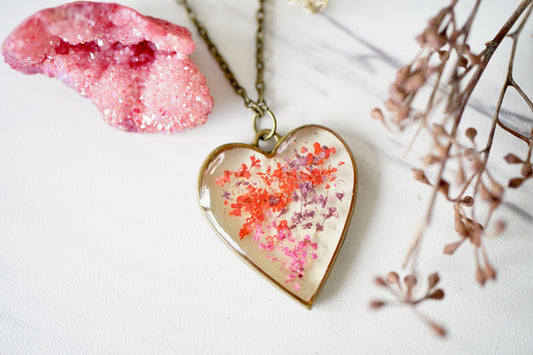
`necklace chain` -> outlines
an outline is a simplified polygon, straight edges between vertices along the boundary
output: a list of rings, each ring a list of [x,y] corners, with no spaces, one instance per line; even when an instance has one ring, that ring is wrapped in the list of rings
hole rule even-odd
[[[259,98],[255,101],[250,98],[244,88],[240,85],[225,59],[221,54],[217,47],[211,39],[205,27],[199,20],[196,14],[190,6],[187,0],[176,0],[178,4],[184,7],[188,16],[197,29],[199,35],[207,45],[209,51],[216,61],[237,95],[241,96],[246,107],[254,112],[254,121],[268,113],[273,119],[273,116],[268,107],[264,98],[265,85],[264,80],[264,22],[265,17],[264,6],[265,0],[259,0],[259,6],[255,17],[257,21],[256,42],[256,50],[255,54],[256,60],[256,79],[255,86]],[[272,133],[269,138],[274,134],[274,129]]]

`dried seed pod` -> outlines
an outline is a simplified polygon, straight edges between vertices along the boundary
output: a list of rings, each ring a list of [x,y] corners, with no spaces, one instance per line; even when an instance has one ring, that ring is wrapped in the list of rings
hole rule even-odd
[[[495,280],[496,276],[496,272],[488,262],[487,262],[485,266],[485,270],[484,270],[486,279],[490,279]]]
[[[481,232],[474,230],[469,234],[469,239],[472,244],[479,248],[481,245],[482,237],[481,239],[482,234]]]
[[[465,135],[468,139],[473,140],[474,140],[477,134],[477,130],[471,127],[465,131]]]
[[[441,162],[441,158],[431,154],[428,154],[421,159],[422,163],[426,166],[428,166]]]
[[[449,189],[450,185],[449,184],[446,180],[442,179],[439,182],[439,191],[444,195],[447,197],[449,197]]]
[[[448,42],[448,38],[445,32],[446,31],[443,31],[439,33],[429,30],[428,32],[427,28],[425,32],[424,30],[422,42],[423,44],[428,46],[432,49],[434,50],[438,50],[440,49]]]
[[[440,280],[438,273],[433,273],[428,276],[428,289],[431,289],[437,285]]]
[[[444,247],[444,254],[448,255],[452,255],[462,243],[462,240],[460,241],[448,244]]]
[[[457,66],[462,68],[466,68],[468,64],[468,60],[465,56],[461,56],[458,60],[457,62]]]
[[[484,228],[482,224],[479,223],[472,219],[468,218],[467,220],[468,222],[471,226],[473,231],[483,232]]]
[[[384,116],[382,112],[379,108],[374,108],[371,112],[370,114],[372,118],[383,122],[384,120]]]
[[[449,51],[443,50],[441,50],[438,52],[439,56],[439,60],[441,60],[443,62],[447,61],[449,59],[450,55]]]
[[[466,196],[462,198],[460,202],[461,204],[467,207],[471,207],[474,203],[474,198],[471,196]]]
[[[409,93],[415,92],[419,90],[425,83],[427,78],[426,77],[423,72],[419,69],[409,75],[406,79],[403,86],[404,87],[406,92]]]
[[[521,171],[522,176],[526,179],[531,177],[533,174],[533,170],[531,164],[528,162],[527,162],[522,166]]]
[[[445,337],[447,334],[446,330],[441,326],[433,322],[428,322],[428,324],[431,328],[437,335],[441,337]]]
[[[510,153],[506,155],[504,159],[509,164],[516,164],[523,163],[523,160],[518,157],[515,155],[511,153]]]
[[[411,110],[409,106],[402,106],[397,112],[396,117],[395,117],[397,120],[399,122],[409,117]]]
[[[410,74],[411,70],[411,66],[409,65],[405,65],[397,71],[396,78],[396,83],[401,86],[402,86],[404,82]]]
[[[380,277],[376,277],[374,280],[375,284],[379,286],[383,286],[381,287],[387,286],[387,285],[384,279]]]
[[[408,117],[410,112],[410,107],[402,105],[401,103],[398,103],[389,98],[386,102],[385,105],[388,110],[392,112],[396,113],[396,115],[392,117],[398,122],[399,122]]]
[[[493,191],[491,191],[482,183],[480,186],[480,195],[483,200],[489,202],[494,202],[494,201],[499,199],[499,195],[498,197]]]
[[[479,159],[479,155],[475,155],[477,156],[474,156],[470,165],[470,169],[471,169],[473,173],[478,174],[481,172],[482,167],[482,163],[480,157]]]
[[[399,111],[400,110],[402,106],[401,103],[396,102],[389,98],[385,103],[385,105],[388,111],[395,112]]]
[[[509,180],[508,187],[513,188],[517,188],[526,180],[523,178],[514,178]]]
[[[447,15],[447,11],[444,10],[446,9],[443,9],[439,11],[439,13],[435,16],[433,17],[428,20],[428,27],[433,28],[439,28],[443,20],[446,16]]]
[[[409,274],[404,277],[404,283],[408,289],[410,289],[414,288],[417,284],[417,278],[415,275]]]
[[[398,104],[401,104],[406,98],[408,94],[409,93],[404,90],[404,88],[399,86],[395,84],[394,84],[390,86],[389,95],[390,93],[389,99]]]
[[[475,54],[470,51],[469,51],[466,53],[470,61],[472,66],[477,65],[481,63],[481,55],[479,55]]]
[[[482,286],[484,285],[486,281],[486,277],[484,272],[478,264],[476,271],[476,279],[478,283]]]
[[[387,274],[386,281],[390,284],[394,284],[398,285],[400,284],[399,279],[399,275],[395,272],[392,271]]]
[[[427,296],[427,298],[432,299],[439,300],[443,299],[445,295],[443,290],[442,289],[438,289],[436,290]]]
[[[431,186],[431,184],[427,178],[423,170],[417,169],[412,169],[414,176],[415,180],[416,180],[420,182]]]
[[[468,236],[468,231],[464,222],[463,221],[462,217],[458,211],[457,213],[456,211],[455,216],[454,228],[457,233],[464,238]]]
[[[500,199],[503,197],[504,191],[503,186],[498,183],[493,179],[491,177],[491,185],[492,193],[497,197]]]
[[[435,143],[435,148],[441,157],[446,157],[448,153],[448,149],[447,147],[443,145],[438,142]]]
[[[386,305],[386,302],[384,301],[378,300],[374,300],[370,303],[370,307],[373,309],[377,309],[381,308]]]

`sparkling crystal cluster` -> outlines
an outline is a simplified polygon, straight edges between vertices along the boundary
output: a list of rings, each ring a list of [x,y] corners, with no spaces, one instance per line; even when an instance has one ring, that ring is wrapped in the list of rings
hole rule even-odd
[[[21,23],[8,37],[3,44],[2,51],[6,62],[15,69],[27,74],[42,73],[61,80],[84,96],[90,98],[102,113],[106,123],[126,131],[155,132],[174,132],[205,123],[213,104],[205,78],[188,56],[194,51],[195,45],[188,30],[163,20],[145,16],[127,7],[112,3],[75,2],[39,11]]]

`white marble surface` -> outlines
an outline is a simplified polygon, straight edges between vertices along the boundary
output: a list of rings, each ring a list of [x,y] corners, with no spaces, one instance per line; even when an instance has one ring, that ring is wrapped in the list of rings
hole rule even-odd
[[[171,136],[127,134],[106,126],[95,107],[58,81],[41,76],[25,76],[0,63],[0,313],[0,354],[188,354],[192,353],[273,354],[397,353],[402,354],[529,354],[533,345],[533,252],[531,181],[518,192],[509,193],[498,214],[508,220],[507,232],[488,243],[489,256],[498,270],[498,281],[481,288],[474,283],[474,261],[468,246],[451,258],[441,254],[442,246],[453,238],[451,209],[447,204],[438,205],[439,218],[424,245],[421,262],[426,271],[440,270],[447,299],[423,306],[421,310],[448,327],[449,337],[437,340],[413,314],[403,307],[375,313],[367,307],[372,297],[384,295],[371,283],[376,274],[399,268],[415,227],[427,204],[428,190],[411,179],[410,167],[426,149],[423,145],[415,146],[409,160],[400,160],[408,138],[389,134],[369,116],[369,110],[383,102],[396,68],[412,57],[418,47],[413,39],[429,16],[448,1],[400,0],[333,0],[324,15],[311,16],[284,0],[276,0],[269,7],[266,78],[268,103],[278,116],[280,133],[310,122],[326,125],[340,133],[352,148],[359,167],[360,187],[356,210],[347,239],[325,288],[311,311],[294,302],[235,258],[205,222],[196,202],[196,174],[205,156],[218,145],[229,142],[250,142],[252,135],[250,116],[196,36],[198,47],[193,58],[207,77],[216,106],[206,126]],[[192,1],[244,86],[252,93],[254,68],[252,60],[255,1],[204,0]],[[483,45],[519,1],[486,0],[472,39]],[[503,73],[496,65],[503,63],[503,55],[489,68],[493,73],[476,92],[467,113],[477,120],[488,120],[487,113],[493,107]],[[54,0],[4,1],[0,15],[0,36],[2,40],[21,20],[40,9],[61,4]],[[121,2],[141,12],[190,27],[182,9],[170,0],[125,0]],[[533,25],[527,25],[520,63],[531,63]],[[525,117],[523,127],[531,126],[531,112],[511,100],[510,110]],[[522,65],[521,75],[530,94],[533,90],[530,66]],[[497,143],[502,153],[511,146],[523,145],[500,135]],[[498,178],[504,180],[508,171],[507,165],[495,163]]]

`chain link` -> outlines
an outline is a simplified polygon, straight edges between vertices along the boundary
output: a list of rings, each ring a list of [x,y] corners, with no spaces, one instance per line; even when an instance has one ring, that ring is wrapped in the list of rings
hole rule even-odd
[[[243,98],[245,106],[254,112],[254,120],[258,117],[262,117],[267,113],[272,114],[269,109],[264,98],[264,92],[265,88],[264,79],[264,23],[265,15],[264,6],[265,0],[259,0],[259,7],[256,14],[257,25],[256,38],[256,79],[255,86],[259,98],[255,101],[250,99],[245,89],[240,85],[225,59],[221,54],[216,46],[209,36],[206,29],[199,20],[197,16],[190,6],[187,0],[176,0],[177,3],[185,8],[188,16],[197,29],[199,35],[207,45],[209,51],[216,61],[235,92],[235,93]],[[273,130],[272,135],[275,133]]]
[[[264,80],[264,32],[264,21],[265,17],[264,6],[265,0],[259,0],[259,6],[258,10],[256,14],[257,25],[256,38],[256,88],[258,95],[258,102],[259,106],[263,106],[268,110],[264,97],[264,91],[265,87]]]

